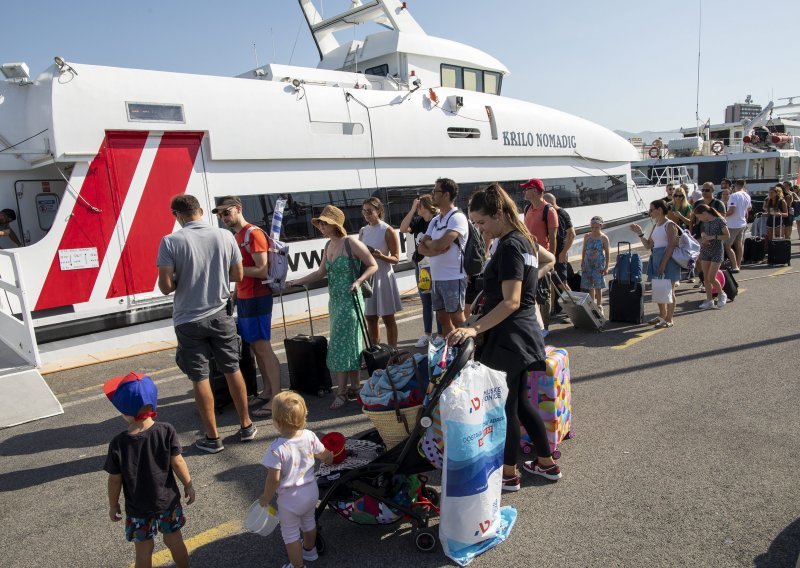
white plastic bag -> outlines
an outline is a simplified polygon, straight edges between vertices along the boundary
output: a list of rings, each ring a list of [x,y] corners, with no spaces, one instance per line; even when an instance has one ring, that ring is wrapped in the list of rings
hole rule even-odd
[[[674,303],[675,299],[674,298],[672,281],[666,278],[656,278],[652,280],[652,302],[660,304],[669,304]]]
[[[439,402],[445,447],[442,481],[441,512],[439,533],[445,554],[462,566],[466,565],[478,550],[482,552],[493,545],[475,547],[479,543],[495,538],[497,544],[503,540],[497,535],[501,528],[500,502],[501,498],[503,458],[507,427],[505,408],[508,391],[504,372],[496,371],[476,362],[471,362],[442,394]]]

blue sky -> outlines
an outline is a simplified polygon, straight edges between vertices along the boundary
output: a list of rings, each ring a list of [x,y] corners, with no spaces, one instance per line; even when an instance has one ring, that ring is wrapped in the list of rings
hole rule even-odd
[[[669,3],[638,0],[582,0],[551,2],[528,0],[409,0],[411,13],[429,34],[473,45],[500,59],[511,71],[502,88],[505,95],[542,104],[592,120],[610,128],[632,131],[667,129],[695,125],[699,0],[675,0]],[[319,57],[296,0],[229,0],[223,3],[206,0],[141,0],[125,3],[109,0],[31,0],[3,6],[4,29],[0,37],[0,62],[26,61],[34,77],[59,55],[72,62],[234,76],[255,67],[253,48],[255,42],[260,63],[288,63],[297,37],[292,64],[315,66]],[[702,0],[700,117],[722,123],[725,106],[751,94],[756,102],[764,104],[772,98],[800,95],[796,26],[800,19],[800,0],[750,1]],[[322,0],[329,13],[343,4],[342,0]]]

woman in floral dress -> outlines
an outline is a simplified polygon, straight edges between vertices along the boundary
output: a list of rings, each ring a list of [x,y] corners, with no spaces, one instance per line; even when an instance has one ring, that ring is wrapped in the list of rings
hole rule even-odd
[[[329,241],[325,247],[323,261],[317,271],[299,279],[287,282],[287,286],[302,285],[328,277],[329,295],[330,338],[328,347],[327,364],[337,383],[337,394],[330,408],[337,409],[345,405],[349,397],[355,396],[359,389],[360,358],[363,347],[361,332],[355,308],[354,299],[364,308],[359,285],[377,270],[377,263],[365,245],[356,239],[347,238],[344,226],[345,216],[341,210],[328,204],[318,218],[312,219],[312,223]],[[361,262],[368,266],[359,277]],[[352,253],[352,261],[348,253],[346,243]]]

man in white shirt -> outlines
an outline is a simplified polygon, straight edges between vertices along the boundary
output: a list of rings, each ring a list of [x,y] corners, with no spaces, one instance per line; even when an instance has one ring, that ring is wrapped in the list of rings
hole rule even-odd
[[[433,204],[440,209],[440,214],[431,220],[426,233],[420,241],[418,248],[419,253],[429,258],[432,282],[431,295],[432,308],[442,329],[441,333],[445,336],[454,329],[461,326],[465,320],[464,313],[467,278],[463,265],[463,253],[469,233],[467,216],[454,205],[458,193],[458,185],[450,178],[440,178],[436,181],[432,195]]]
[[[731,273],[739,273],[743,255],[743,242],[744,236],[747,226],[747,219],[748,213],[751,207],[751,199],[749,195],[745,190],[745,182],[742,178],[734,183],[728,203],[728,207],[726,213],[726,219],[730,233],[730,237],[724,243],[726,254],[731,263]]]

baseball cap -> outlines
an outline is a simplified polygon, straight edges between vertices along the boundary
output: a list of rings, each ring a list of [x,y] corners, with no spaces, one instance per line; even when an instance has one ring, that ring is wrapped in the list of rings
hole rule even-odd
[[[212,210],[212,214],[216,214],[219,212],[229,208],[233,206],[237,206],[242,207],[242,202],[240,198],[235,196],[228,196],[222,198],[218,205]]]
[[[590,221],[590,225],[592,224],[596,224],[603,225],[604,223],[603,218],[599,216],[593,216]]]
[[[533,178],[524,183],[520,184],[520,187],[527,189],[533,188],[542,193],[545,191],[544,185],[541,179]]]
[[[156,410],[158,393],[155,385],[149,376],[135,373],[130,373],[124,376],[114,378],[105,382],[103,387],[104,393],[121,414],[134,417],[138,421],[148,416],[139,416],[139,410],[146,405],[151,405],[154,412]]]

